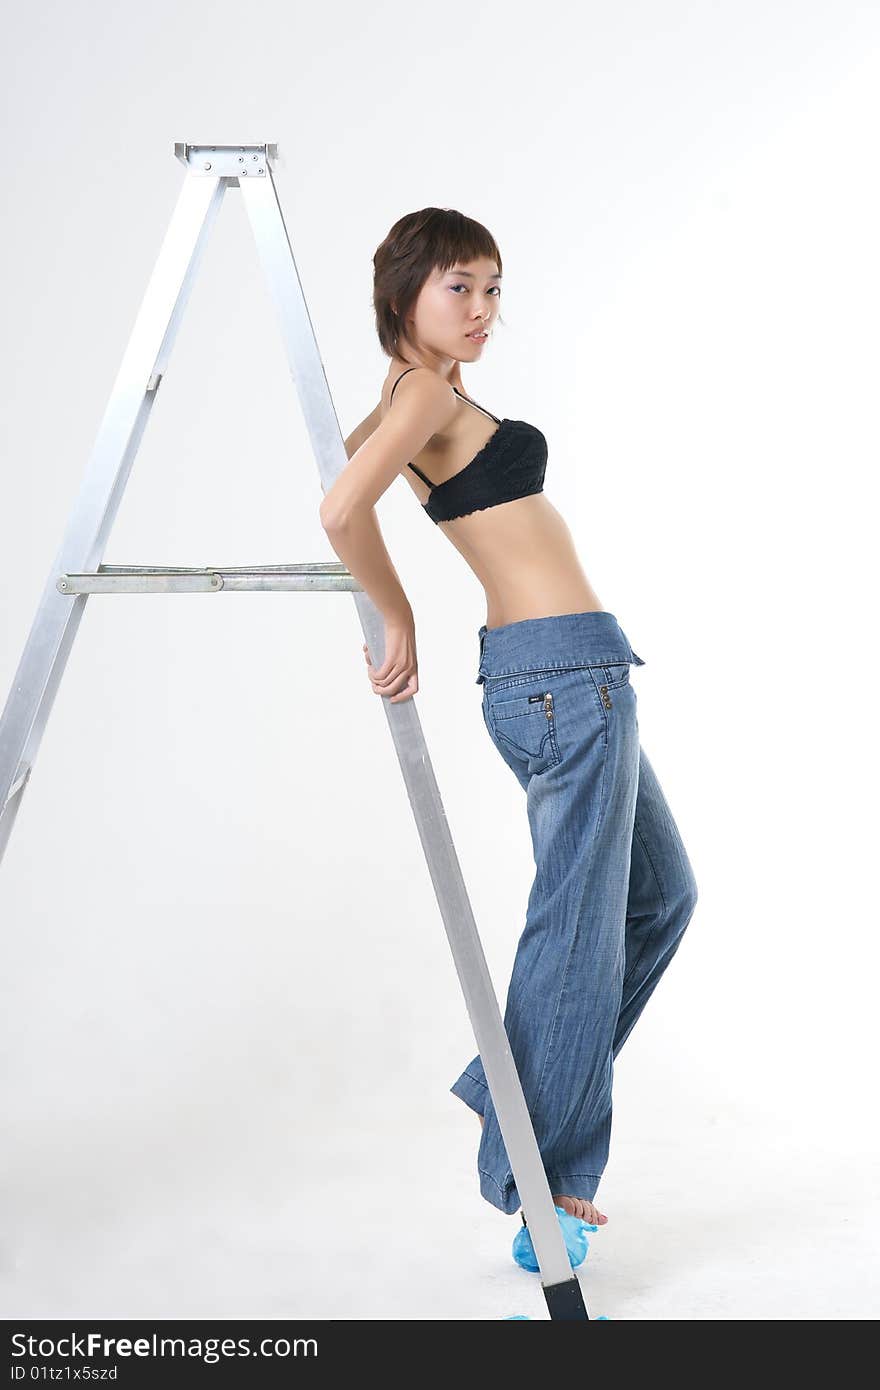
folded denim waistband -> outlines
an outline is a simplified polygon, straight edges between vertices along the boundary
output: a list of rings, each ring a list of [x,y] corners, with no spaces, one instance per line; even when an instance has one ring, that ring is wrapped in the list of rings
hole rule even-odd
[[[615,615],[607,610],[594,610],[523,620],[493,628],[481,626],[479,630],[480,657],[477,683],[483,683],[484,679],[534,670],[566,669],[624,661],[637,665],[646,664],[633,650]]]

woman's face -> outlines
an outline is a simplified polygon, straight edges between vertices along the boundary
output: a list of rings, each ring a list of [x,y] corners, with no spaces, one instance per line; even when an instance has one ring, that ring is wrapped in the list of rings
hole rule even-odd
[[[440,357],[467,362],[479,360],[499,312],[501,277],[496,262],[488,257],[468,262],[458,262],[444,273],[435,269],[424,285],[407,320],[410,333],[418,347]],[[474,332],[485,333],[484,337],[473,337]]]

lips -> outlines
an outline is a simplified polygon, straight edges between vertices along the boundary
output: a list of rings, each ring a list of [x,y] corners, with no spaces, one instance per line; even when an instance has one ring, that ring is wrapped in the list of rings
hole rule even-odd
[[[484,338],[488,336],[487,330],[474,330],[466,336],[474,338]]]

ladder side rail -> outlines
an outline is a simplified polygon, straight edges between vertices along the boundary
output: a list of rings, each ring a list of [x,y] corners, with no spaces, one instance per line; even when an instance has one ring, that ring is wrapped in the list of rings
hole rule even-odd
[[[202,258],[225,192],[226,180],[218,179],[185,179],[124,353],[61,544],[51,569],[0,719],[0,860],[8,842],[88,595],[71,596],[58,591],[58,577],[67,572],[97,571]]]

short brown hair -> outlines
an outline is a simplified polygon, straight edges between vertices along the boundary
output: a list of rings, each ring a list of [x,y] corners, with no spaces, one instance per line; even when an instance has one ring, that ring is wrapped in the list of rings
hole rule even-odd
[[[494,238],[482,224],[453,209],[429,207],[403,216],[392,227],[373,256],[374,276],[373,300],[377,331],[383,351],[391,358],[398,349],[399,339],[411,342],[406,330],[406,318],[430,274],[436,269],[442,272],[459,262],[468,262],[482,256],[494,258],[500,274],[503,270],[500,253]]]

